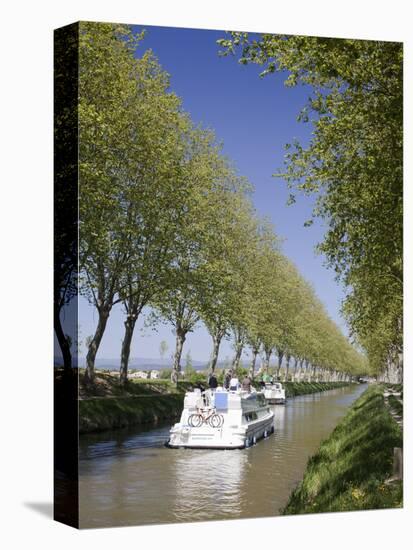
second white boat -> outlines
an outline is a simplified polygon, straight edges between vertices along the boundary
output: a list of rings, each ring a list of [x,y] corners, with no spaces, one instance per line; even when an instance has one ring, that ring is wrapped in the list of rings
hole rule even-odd
[[[286,400],[285,391],[281,383],[276,382],[274,383],[266,383],[264,389],[264,394],[265,398],[269,404],[285,404]]]

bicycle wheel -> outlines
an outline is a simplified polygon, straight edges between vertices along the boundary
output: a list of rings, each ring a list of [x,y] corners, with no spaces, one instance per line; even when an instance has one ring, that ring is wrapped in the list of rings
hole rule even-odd
[[[208,420],[209,425],[213,428],[219,428],[223,425],[224,421],[224,419],[222,415],[218,414],[213,414]]]
[[[202,425],[203,421],[203,417],[199,414],[191,414],[188,419],[188,422],[189,426],[196,428],[200,427]]]

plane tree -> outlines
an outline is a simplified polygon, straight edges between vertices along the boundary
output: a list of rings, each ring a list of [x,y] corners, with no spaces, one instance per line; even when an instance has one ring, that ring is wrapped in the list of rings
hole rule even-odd
[[[131,96],[131,86],[130,71],[133,66],[131,59],[139,39],[132,36],[127,27],[123,25],[80,23],[79,28],[79,218],[81,291],[98,312],[97,326],[89,345],[86,360],[86,379],[93,382],[95,357],[101,342],[112,307],[121,300],[118,295],[121,274],[130,258],[128,221],[124,206],[120,200],[128,184],[124,176],[123,160],[128,157],[129,140],[124,137],[131,131],[126,106]]]
[[[327,230],[319,249],[349,291],[343,309],[355,339],[368,350],[375,363],[379,358],[383,369],[387,361],[397,364],[402,353],[403,213],[403,179],[402,174],[403,142],[403,47],[401,43],[377,41],[264,34],[251,38],[247,33],[234,32],[219,41],[224,54],[239,52],[239,62],[245,64],[254,63],[263,66],[262,76],[281,71],[287,72],[286,86],[304,84],[310,88],[310,96],[298,119],[313,126],[310,142],[287,144],[286,167],[278,172],[288,183],[292,191],[291,202],[295,200],[296,193],[315,194],[318,199],[313,215],[325,219]],[[372,343],[378,346],[376,354]],[[376,333],[379,326],[384,332]]]
[[[228,173],[226,189],[214,194],[215,206],[211,214],[210,226],[213,230],[205,266],[205,283],[203,296],[199,309],[200,315],[211,336],[213,344],[210,366],[213,372],[217,363],[220,345],[223,338],[228,336],[231,328],[235,326],[239,328],[243,326],[243,308],[246,292],[246,279],[249,273],[251,253],[256,233],[252,204],[245,194],[246,188],[246,182],[234,173]]]
[[[148,91],[146,95],[147,103],[143,102],[135,111],[136,117],[135,127],[144,126],[138,133],[144,143],[140,149],[142,156],[132,168],[132,173],[129,179],[129,193],[127,198],[131,211],[131,231],[130,235],[131,253],[128,264],[121,278],[122,285],[119,294],[126,315],[124,323],[125,330],[121,350],[120,383],[126,383],[131,345],[136,323],[145,306],[149,305],[160,290],[168,284],[170,273],[169,269],[176,256],[175,245],[182,231],[190,188],[185,174],[186,168],[185,134],[191,129],[188,118],[180,111],[178,98],[166,92],[169,84],[166,75],[158,70],[159,80],[154,78],[153,71],[148,72]]]
[[[180,112],[180,99],[167,91],[169,84],[168,78],[150,52],[135,59],[135,54],[143,35],[134,35],[126,25],[80,23],[79,39],[79,173],[80,261],[82,292],[98,312],[97,326],[89,345],[86,360],[86,379],[93,382],[95,358],[113,306],[123,301],[127,311],[122,354],[123,364],[127,366],[128,346],[136,317],[151,291],[154,275],[152,266],[158,263],[158,273],[162,273],[166,241],[171,238],[176,225],[174,218],[179,215],[170,205],[179,204],[186,191],[176,184],[183,152],[179,145],[181,132],[187,127],[186,117]],[[126,296],[133,300],[125,305]]]
[[[174,243],[174,255],[166,271],[167,276],[163,285],[151,301],[155,317],[168,321],[174,328],[176,340],[173,367],[171,375],[172,381],[176,382],[181,370],[181,359],[183,347],[188,333],[192,331],[200,319],[200,314],[208,287],[209,272],[206,265],[216,252],[215,247],[216,233],[220,226],[217,216],[217,203],[226,187],[226,179],[229,173],[228,163],[221,153],[221,146],[217,144],[212,132],[194,128],[188,135],[184,171],[187,192],[184,203],[185,207],[181,220],[181,226]]]

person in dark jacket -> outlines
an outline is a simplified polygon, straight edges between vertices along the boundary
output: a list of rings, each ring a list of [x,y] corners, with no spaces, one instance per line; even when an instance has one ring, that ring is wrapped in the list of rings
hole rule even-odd
[[[215,374],[212,372],[209,377],[208,383],[210,388],[210,389],[214,390],[217,388],[218,384],[218,382]]]
[[[230,381],[232,377],[232,369],[228,370],[224,378],[224,388],[227,390],[229,390],[230,385]]]

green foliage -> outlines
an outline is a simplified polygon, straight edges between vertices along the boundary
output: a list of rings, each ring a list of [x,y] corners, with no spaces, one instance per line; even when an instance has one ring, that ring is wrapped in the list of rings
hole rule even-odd
[[[241,186],[237,176],[221,153],[221,147],[215,143],[215,138],[212,132],[192,127],[184,137],[183,146],[185,150],[185,164],[182,169],[182,177],[187,191],[183,203],[185,210],[178,236],[174,241],[173,259],[168,266],[162,287],[151,302],[159,318],[167,320],[174,326],[177,338],[174,368],[179,373],[182,347],[188,333],[194,329],[202,314],[205,318],[210,314],[216,299],[217,272],[213,268],[213,262],[217,254],[217,241],[222,239],[222,233],[225,229],[222,224],[218,208],[224,199],[227,205]]]
[[[237,378],[241,381],[248,373],[248,369],[242,366],[238,366],[235,370],[235,374]]]
[[[160,372],[160,377],[161,379],[165,379],[169,380],[171,376],[172,370],[171,368],[166,368],[168,369],[162,369]]]
[[[402,417],[403,417],[403,405],[397,397],[393,395],[389,395],[388,400],[390,406],[393,411],[398,415]]]
[[[181,111],[180,100],[168,91],[169,83],[168,77],[149,50],[140,57],[135,57],[135,51],[142,39],[142,35],[134,36],[126,26],[108,24],[80,23],[79,120],[80,218],[80,260],[82,272],[82,290],[97,309],[101,320],[88,353],[88,370],[92,369],[94,360],[111,308],[118,302],[123,302],[126,314],[125,331],[122,347],[122,375],[126,375],[131,340],[136,321],[143,308],[167,283],[168,269],[176,257],[175,243],[179,243],[187,207],[187,196],[193,183],[187,178],[186,137],[191,127],[188,117]]]
[[[286,171],[280,174],[291,187],[290,203],[295,200],[294,192],[315,193],[318,199],[314,214],[325,219],[327,224],[325,237],[319,248],[349,290],[343,308],[354,335],[368,353],[371,372],[382,372],[387,358],[395,362],[402,348],[402,223],[403,191],[402,187],[403,103],[403,49],[400,43],[376,41],[262,34],[258,40],[250,40],[247,33],[232,32],[230,37],[218,41],[225,55],[241,48],[240,64],[255,63],[263,66],[262,76],[278,71],[288,71],[286,86],[302,83],[311,86],[313,93],[297,118],[313,125],[312,137],[307,147],[297,142],[286,146]]]
[[[248,344],[256,355],[263,348],[269,358],[275,349],[281,366],[282,357],[299,359],[314,367],[351,374],[365,371],[364,361],[328,317],[323,307],[295,267],[280,251],[279,241],[269,223],[257,217],[249,195],[251,187],[222,154],[222,148],[211,131],[194,126],[182,110],[180,99],[169,91],[169,78],[150,51],[140,52],[144,35],[135,35],[125,25],[80,23],[79,76],[80,261],[82,291],[99,312],[96,334],[88,341],[87,374],[92,378],[95,357],[113,304],[122,302],[126,314],[121,356],[121,382],[126,383],[130,347],[136,322],[144,307],[149,305],[154,313],[154,321],[167,320],[174,326],[176,338],[173,372],[165,368],[160,375],[178,378],[182,351],[186,336],[201,319],[210,332],[214,345],[210,367],[215,369],[221,339],[234,334],[236,355],[233,363],[242,377],[246,370],[239,367],[242,350]],[[188,360],[186,378],[197,379]],[[166,346],[161,343],[160,354],[166,353]]]

